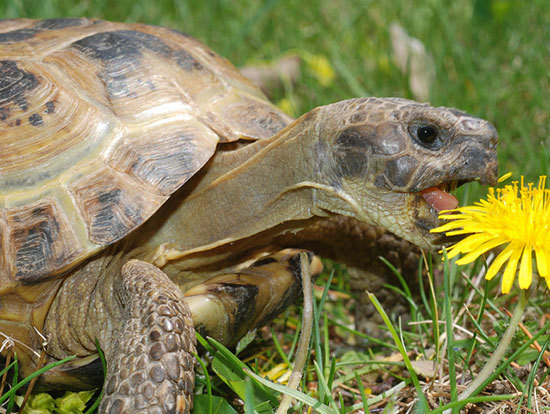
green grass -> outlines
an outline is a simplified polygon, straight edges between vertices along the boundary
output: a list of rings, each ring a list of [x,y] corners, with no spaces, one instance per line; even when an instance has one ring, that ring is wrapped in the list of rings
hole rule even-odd
[[[297,116],[316,106],[360,95],[412,97],[407,78],[392,61],[389,25],[396,20],[412,35],[422,42],[433,57],[435,77],[430,89],[430,102],[435,105],[453,106],[489,120],[496,125],[500,135],[499,156],[501,172],[512,171],[517,178],[521,173],[533,182],[541,174],[548,174],[550,163],[550,3],[546,0],[515,1],[509,0],[425,0],[419,1],[311,0],[306,3],[288,0],[244,1],[222,0],[208,2],[156,0],[87,0],[76,3],[63,0],[0,0],[0,18],[43,18],[85,16],[132,22],[136,21],[175,28],[196,37],[239,66],[263,61],[269,62],[291,50],[326,57],[336,73],[335,81],[323,87],[312,71],[305,68],[298,84],[279,93],[274,100],[291,99]],[[511,308],[514,296],[495,297],[495,283],[471,286],[467,281],[475,279],[481,266],[479,262],[464,275],[454,266],[444,287],[439,266],[435,266],[435,300],[427,293],[424,301],[408,294],[414,326],[401,326],[395,317],[391,321],[405,348],[419,358],[435,358],[444,368],[446,359],[454,360],[457,375],[470,371],[474,374],[495,345],[495,338],[504,331],[508,317],[502,314],[502,308]],[[389,346],[375,345],[366,351],[364,335],[350,329],[352,301],[328,298],[313,341],[313,356],[301,391],[330,407],[337,407],[342,413],[365,404],[380,408],[379,403],[365,388],[387,391],[385,406],[408,400],[395,391],[399,387],[413,393],[414,386],[403,364],[383,364],[378,359],[383,355],[395,354],[396,347],[390,336],[383,338]],[[263,332],[263,339],[251,348],[259,351],[251,365],[262,372],[284,360],[295,338],[296,315],[289,311],[278,323],[279,348],[271,344],[269,332]],[[538,322],[548,310],[548,290],[534,297],[526,324],[533,335],[542,330]],[[515,369],[506,366],[501,377],[519,390],[536,388],[534,374],[525,379],[518,376]],[[451,333],[436,322],[441,319],[451,321],[475,333],[474,338],[456,334],[450,347],[445,337]],[[475,201],[486,190],[475,184],[459,191],[464,203]],[[543,367],[537,352],[525,350],[515,361],[520,365],[536,364]],[[443,392],[454,393],[461,384],[448,384],[445,367],[431,385],[445,384]],[[230,395],[219,379],[213,376],[210,380],[213,394]],[[345,275],[336,275],[331,289],[347,291]],[[513,348],[521,348],[529,338],[518,333]],[[523,398],[521,405],[533,407],[532,393]],[[549,381],[547,366],[537,381]],[[244,381],[242,391],[253,392],[252,385]],[[332,395],[323,389],[323,385],[340,392]],[[541,344],[548,343],[547,333],[542,332]],[[433,397],[442,406],[447,400],[442,397]],[[468,312],[461,306],[468,302]]]

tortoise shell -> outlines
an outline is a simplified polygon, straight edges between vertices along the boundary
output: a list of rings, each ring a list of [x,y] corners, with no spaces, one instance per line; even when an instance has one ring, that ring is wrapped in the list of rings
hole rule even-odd
[[[12,282],[30,283],[58,276],[99,250],[123,238],[145,221],[212,156],[218,142],[269,137],[287,125],[291,119],[267,101],[263,94],[249,82],[228,62],[194,39],[173,30],[137,24],[124,24],[86,19],[58,19],[41,21],[28,20],[0,21],[0,286]]]

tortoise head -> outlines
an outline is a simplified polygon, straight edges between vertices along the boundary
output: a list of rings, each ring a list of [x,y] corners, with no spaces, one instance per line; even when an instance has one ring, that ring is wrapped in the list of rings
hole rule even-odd
[[[320,171],[339,199],[346,200],[347,208],[356,218],[383,226],[397,235],[423,248],[435,248],[440,242],[429,231],[438,225],[438,210],[457,208],[457,200],[448,192],[465,183],[476,180],[486,184],[496,185],[498,175],[496,149],[498,138],[495,128],[488,122],[452,108],[434,107],[408,100],[395,98],[364,98],[344,101],[321,108],[317,119],[331,133],[321,132],[317,147],[317,159],[324,161]]]

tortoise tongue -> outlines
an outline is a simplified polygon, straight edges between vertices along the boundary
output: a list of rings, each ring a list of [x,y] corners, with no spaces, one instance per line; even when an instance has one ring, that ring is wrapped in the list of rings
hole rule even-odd
[[[425,189],[420,192],[426,202],[438,212],[444,210],[452,210],[458,208],[458,200],[451,194],[443,190],[438,187],[432,187]]]

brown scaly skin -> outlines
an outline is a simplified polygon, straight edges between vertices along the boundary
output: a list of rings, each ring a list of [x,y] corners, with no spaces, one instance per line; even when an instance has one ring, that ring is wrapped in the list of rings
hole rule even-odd
[[[192,353],[195,349],[193,327],[190,310],[183,300],[183,296],[163,272],[149,264],[135,260],[127,262],[122,269],[122,281],[116,285],[116,294],[126,306],[123,308],[126,314],[121,319],[124,324],[112,341],[108,343],[110,358],[107,369],[110,374],[105,386],[105,396],[99,411],[117,413],[144,410],[148,412],[187,412],[192,406],[192,394],[194,383],[193,367],[195,362]]]
[[[288,246],[298,246],[315,252],[321,256],[346,265],[350,278],[350,287],[353,294],[357,299],[355,310],[355,328],[371,336],[378,337],[384,332],[378,328],[383,322],[370,301],[367,292],[374,292],[386,311],[405,317],[410,310],[404,297],[383,285],[388,284],[400,287],[400,282],[387,265],[380,260],[380,256],[389,261],[401,274],[414,294],[418,293],[418,265],[421,258],[420,249],[413,244],[386,231],[383,227],[370,225],[345,216],[333,216],[295,234],[286,234],[277,238],[277,244]]]
[[[227,62],[190,37],[171,30],[136,24],[121,24],[85,19],[37,20],[0,21],[0,148],[0,179],[0,331],[14,337],[23,376],[35,370],[42,341],[35,328],[48,338],[47,355],[52,361],[75,353],[79,358],[67,366],[48,372],[41,380],[43,387],[71,383],[77,388],[90,388],[101,373],[96,360],[96,338],[105,351],[109,366],[101,412],[189,412],[191,401],[193,333],[187,303],[196,326],[232,344],[243,332],[269,320],[298,293],[297,283],[302,269],[295,266],[296,252],[280,252],[279,235],[299,232],[328,218],[340,216],[383,228],[423,248],[435,248],[439,241],[428,231],[437,225],[437,215],[418,192],[426,188],[473,180],[494,184],[497,176],[496,131],[489,123],[453,109],[432,107],[403,99],[360,98],[317,108],[294,122],[274,106]],[[239,140],[257,141],[247,144],[225,144]],[[178,289],[194,293],[187,300]],[[428,137],[418,131],[431,129]]]

